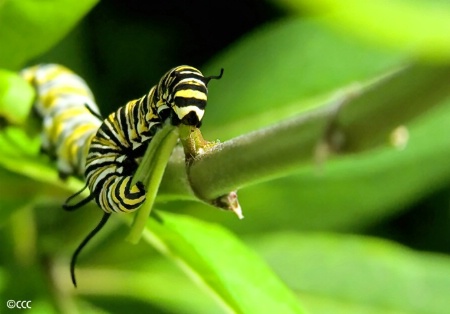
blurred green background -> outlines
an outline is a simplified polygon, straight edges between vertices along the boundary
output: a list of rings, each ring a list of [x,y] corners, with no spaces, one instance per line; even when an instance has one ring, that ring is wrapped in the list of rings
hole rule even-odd
[[[315,149],[299,168],[262,182],[258,179],[238,191],[245,218],[242,222],[230,214],[196,202],[176,201],[156,204],[158,210],[195,217],[197,221],[223,226],[259,255],[294,293],[308,313],[446,313],[450,291],[450,86],[450,1],[310,1],[160,1],[151,3],[136,1],[107,1],[99,2],[85,1],[86,15],[68,7],[69,1],[49,1],[59,5],[45,17],[40,2],[28,0],[31,16],[41,16],[25,27],[15,22],[12,1],[0,2],[0,42],[0,65],[5,70],[16,71],[25,66],[43,62],[60,63],[72,69],[88,82],[103,113],[108,113],[147,92],[167,70],[176,65],[187,64],[197,67],[206,75],[217,75],[222,67],[226,69],[223,78],[210,84],[208,105],[202,132],[206,139],[224,141],[302,114],[306,116],[330,104],[336,97],[354,89],[361,90],[360,100],[336,118],[344,129],[351,125],[342,150],[334,153],[320,166]],[[72,251],[99,219],[101,212],[93,205],[76,213],[65,213],[59,208],[72,189],[59,181],[47,158],[38,154],[39,140],[21,137],[5,127],[0,141],[3,155],[0,170],[0,255],[0,312],[8,299],[33,299],[33,313],[123,313],[128,311],[155,313],[219,313],[223,310],[170,262],[145,243],[134,246],[124,241],[128,228],[118,219],[108,225],[82,254],[79,261],[80,289],[71,289],[67,267]],[[48,34],[56,44],[45,43],[47,34],[32,26],[50,24],[52,14],[63,19],[71,14],[82,17],[79,23],[56,23]],[[408,139],[404,147],[395,145],[390,139],[395,128],[400,126],[407,130]],[[408,68],[398,78],[371,85],[373,80],[404,67]],[[11,41],[16,31],[34,35],[27,46]],[[6,99],[8,84],[3,77],[1,117],[8,122]],[[31,176],[24,175],[35,163],[45,171]],[[255,282],[246,282],[251,291]],[[365,118],[354,122],[353,116]],[[220,243],[210,250],[220,250]],[[242,276],[251,271],[243,268]]]

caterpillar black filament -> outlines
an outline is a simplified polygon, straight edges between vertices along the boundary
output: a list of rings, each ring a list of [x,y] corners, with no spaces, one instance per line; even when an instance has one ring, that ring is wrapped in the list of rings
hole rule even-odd
[[[220,79],[224,70],[217,76],[204,77],[200,71],[190,66],[179,66],[172,69],[163,76],[157,85],[151,88],[149,93],[138,99],[129,102],[102,121],[91,92],[83,80],[66,68],[58,65],[50,64],[28,68],[22,71],[23,77],[36,87],[37,97],[35,108],[43,120],[43,149],[57,160],[60,176],[65,177],[69,175],[84,176],[91,195],[77,204],[68,204],[81,191],[69,198],[63,206],[67,210],[74,210],[94,199],[104,212],[102,220],[81,243],[74,254],[71,263],[72,282],[76,285],[74,270],[77,257],[84,246],[104,225],[112,212],[130,212],[139,208],[145,200],[145,187],[141,182],[131,185],[132,177],[138,167],[138,163],[156,132],[168,121],[175,126],[182,124],[197,127],[201,126],[207,101],[207,84],[212,79]]]

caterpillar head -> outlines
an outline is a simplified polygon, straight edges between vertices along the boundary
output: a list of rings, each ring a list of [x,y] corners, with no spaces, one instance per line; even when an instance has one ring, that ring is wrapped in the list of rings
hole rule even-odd
[[[183,124],[197,127],[201,126],[205,108],[207,103],[207,85],[211,79],[220,79],[223,74],[223,68],[218,76],[214,76],[204,77],[200,71],[192,67],[186,66],[181,66],[174,69],[173,74],[174,80],[173,80],[171,97],[172,119],[172,124],[175,125]]]

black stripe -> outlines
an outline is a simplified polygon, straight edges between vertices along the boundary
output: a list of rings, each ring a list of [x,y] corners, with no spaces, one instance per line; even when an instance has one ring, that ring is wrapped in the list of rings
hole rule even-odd
[[[188,69],[185,71],[192,71],[195,73],[186,73],[182,74],[181,72],[177,71],[172,72],[171,74],[164,83],[165,84],[161,86],[162,90],[165,90],[165,88],[171,90],[178,84],[183,80],[194,79],[204,82],[204,77],[198,72],[196,72],[192,69]]]
[[[178,107],[180,108],[190,106],[195,106],[203,110],[206,106],[206,101],[201,99],[193,98],[180,97],[176,97],[174,100],[174,104]]]
[[[199,79],[197,80],[203,81],[205,80],[204,76],[199,73],[201,72],[197,72],[192,70],[187,70],[185,71],[190,71],[195,73],[187,73],[175,72],[177,73],[175,77],[176,77],[177,81],[184,80],[188,78]]]
[[[120,155],[122,152],[122,150],[113,148],[111,146],[107,146],[95,147],[101,144],[97,143],[95,143],[96,146],[91,145],[89,150],[89,154],[94,153],[99,153],[103,155],[108,154],[116,154]]]
[[[128,131],[129,126],[128,125],[127,120],[127,116],[128,112],[126,110],[127,106],[122,106],[124,107],[119,108],[116,114],[116,117],[118,117],[118,121],[117,121],[120,127],[120,130],[123,134],[123,136],[125,140],[129,146],[132,146],[131,142],[130,144],[130,139]]]
[[[114,192],[116,197],[120,202],[120,207],[121,207],[125,208],[128,212],[140,206],[141,204],[142,203],[134,204],[127,204],[126,201],[129,200],[133,200],[141,197],[145,192],[132,193],[130,192],[131,186],[131,176],[124,188],[124,192],[125,194],[123,199],[120,195],[120,190],[121,188],[124,184],[124,182],[127,177],[122,177],[119,184]]]
[[[129,114],[132,116],[134,129],[136,132],[137,136],[136,141],[141,142],[142,139],[141,136],[138,131],[138,127],[140,123],[140,113],[143,106],[141,106],[137,104],[135,104],[132,110]],[[144,100],[148,98],[145,96],[142,98]]]
[[[116,135],[118,134],[113,132],[117,132],[115,129],[114,122],[108,121],[112,126],[114,130],[111,130],[108,125],[104,122],[103,123],[100,127],[100,131],[104,132],[101,134],[98,132],[96,136],[98,137],[102,137],[106,140],[108,141],[112,141],[114,143],[123,150],[125,150],[129,147],[124,146],[124,145],[119,139]],[[110,120],[110,115],[107,120]]]
[[[91,193],[96,195],[96,201],[99,206],[105,211],[105,210],[100,204],[100,198],[102,197],[102,193],[105,193],[110,185],[106,186],[105,187],[105,182],[111,178],[111,176],[115,175],[116,174],[112,173],[110,174],[109,174],[102,179],[98,180],[99,181],[95,180],[94,181],[92,185],[96,182],[97,182],[97,188],[93,191],[91,191]]]
[[[175,93],[182,90],[192,90],[199,91],[205,94],[207,94],[207,88],[203,85],[198,85],[190,83],[184,83],[178,85],[174,88],[172,93]]]
[[[86,164],[85,172],[86,178],[91,172],[95,172],[99,168],[108,167],[109,169],[111,165],[112,166],[116,165],[120,167],[120,164],[116,162],[112,161],[107,161],[97,164],[90,164],[93,162],[97,160],[97,159],[93,160],[88,162],[90,163]]]
[[[140,188],[139,191],[135,193],[131,193],[130,191],[132,187],[131,184],[132,179],[130,176],[130,180],[128,182],[125,190],[127,194],[126,197],[126,198],[130,200],[134,200],[139,198],[143,196],[145,193],[145,191],[142,191]],[[137,207],[141,205],[131,205],[127,204],[130,206]],[[139,185],[136,186],[139,188]]]

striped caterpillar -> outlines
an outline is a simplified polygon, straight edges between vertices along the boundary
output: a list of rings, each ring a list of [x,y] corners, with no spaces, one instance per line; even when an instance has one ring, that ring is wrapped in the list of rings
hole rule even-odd
[[[207,85],[211,79],[221,79],[224,70],[217,76],[204,77],[200,71],[193,67],[184,65],[176,67],[167,72],[147,94],[140,98],[129,102],[103,120],[89,88],[84,80],[66,68],[55,64],[47,64],[26,68],[21,72],[22,76],[36,88],[37,94],[35,108],[38,114],[43,120],[42,147],[45,152],[56,158],[58,171],[62,178],[72,175],[85,178],[90,195],[82,201],[72,205],[68,203],[85,189],[73,195],[62,206],[67,210],[74,210],[94,199],[104,213],[101,221],[88,235],[74,252],[71,263],[72,282],[76,287],[76,281],[74,271],[77,257],[84,246],[106,224],[112,212],[132,212],[139,208],[145,200],[145,187],[140,181],[131,186],[131,180],[138,166],[138,161],[142,156],[156,132],[168,121],[175,126],[183,124],[200,128],[207,101]]]

